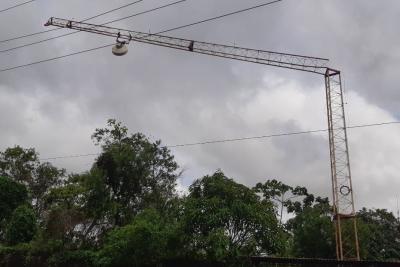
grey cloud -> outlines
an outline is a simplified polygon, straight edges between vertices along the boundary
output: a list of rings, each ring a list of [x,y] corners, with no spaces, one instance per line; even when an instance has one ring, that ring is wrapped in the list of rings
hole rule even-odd
[[[167,144],[178,144],[204,140],[259,135],[271,133],[324,128],[326,124],[322,77],[307,74],[196,55],[132,42],[128,56],[121,58],[113,57],[109,48],[90,53],[0,74],[1,104],[0,108],[2,148],[19,143],[37,147],[42,156],[89,153],[97,150],[90,141],[91,131],[103,125],[108,118],[116,118],[124,121],[132,132],[140,131]],[[347,1],[287,0],[276,5],[167,34],[174,36],[269,50],[331,58],[332,66],[343,70],[350,109],[355,115],[348,114],[352,123],[361,121],[389,119],[400,115],[397,76],[400,52],[397,24],[400,3],[394,0],[380,1]],[[250,185],[267,178],[280,178],[293,185],[304,185],[319,194],[330,196],[328,147],[325,135],[311,135],[260,141],[253,141],[177,149],[173,150],[181,166],[185,169],[182,184],[187,186],[193,179],[221,168],[239,181]],[[9,27],[0,27],[0,39],[45,29],[42,25],[51,16],[82,19],[126,3],[130,1],[54,1],[44,0],[1,16],[0,23]],[[218,0],[192,1],[177,6],[115,24],[119,27],[154,32],[264,2],[260,1]],[[395,145],[387,161],[386,172],[379,177],[368,176],[368,159],[362,156],[364,138],[359,142],[350,141],[350,150],[355,171],[355,187],[360,196],[360,205],[384,207],[391,204],[400,186],[395,180],[400,145]],[[12,66],[90,48],[115,41],[108,38],[80,33],[39,45],[0,55],[0,68]],[[167,3],[168,1],[145,0],[141,4],[95,20],[99,23]],[[55,163],[72,171],[81,171],[88,168],[92,158],[76,160],[60,160]],[[379,115],[366,117],[350,108],[356,105],[369,110],[381,109]],[[389,155],[387,144],[381,141],[383,145],[372,148]],[[29,41],[25,40],[0,45],[1,49]],[[394,138],[389,129],[382,129],[386,138]],[[62,30],[45,36],[54,36],[68,31]],[[351,93],[356,93],[365,103],[357,100]],[[369,177],[366,182],[358,176]],[[40,40],[40,36],[28,40]]]

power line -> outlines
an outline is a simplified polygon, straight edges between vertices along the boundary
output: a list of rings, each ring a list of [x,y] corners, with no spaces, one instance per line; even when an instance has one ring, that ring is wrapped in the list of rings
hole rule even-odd
[[[117,19],[109,21],[105,23],[99,25],[105,25],[120,21],[134,17],[140,15],[148,13],[154,11],[164,8],[172,6],[186,1],[188,0],[181,0],[167,4],[151,9],[131,15]]]
[[[284,0],[276,0],[259,5],[239,10],[218,16],[195,22],[161,31],[153,34],[159,34],[173,31],[179,29],[185,28],[188,27],[202,23],[208,22],[222,18],[228,16],[240,13],[269,5],[275,3],[279,2]],[[48,59],[38,61],[21,65],[17,66],[0,69],[0,73],[12,70],[30,66],[56,60],[63,58],[80,54],[97,50],[110,46],[114,45],[114,42],[113,44],[100,46],[90,49],[80,51],[69,54]]]
[[[85,19],[80,22],[85,22],[89,20],[91,20],[98,17],[111,13],[122,9],[136,4],[141,2],[144,0],[139,0],[132,2],[121,6],[105,12],[99,14]]]
[[[60,38],[66,36],[78,33],[80,31],[74,31],[76,32],[72,32],[57,36],[53,37],[52,37],[38,41],[22,45],[6,49],[2,50],[0,50],[0,53],[3,53],[16,50],[22,48],[31,46],[37,44],[46,42],[52,40]],[[56,30],[60,30],[60,28],[56,28],[58,29],[52,29],[52,31]]]
[[[120,21],[137,16],[145,14],[161,9],[168,7],[187,1],[188,0],[180,0],[175,2],[174,2],[161,6],[144,11],[125,17],[118,19],[117,19],[100,24],[101,25],[105,25]],[[37,44],[43,43],[48,41],[56,39],[75,34],[80,32],[82,31],[74,31],[72,32],[53,37],[26,44],[19,46],[13,47],[8,49],[0,50],[0,53],[3,53],[11,51],[30,46]],[[84,22],[101,16],[123,8],[142,1],[144,0],[140,0],[118,8],[103,13],[86,19],[80,22]],[[51,29],[54,30],[59,30],[62,28],[57,28],[55,29]]]
[[[233,15],[245,12],[252,10],[270,5],[283,1],[284,0],[277,0],[273,1],[258,5],[243,9],[232,12],[218,16],[206,19],[196,22],[188,24],[170,29],[156,33],[159,34],[176,30],[181,29],[199,24],[215,20],[219,19]]]
[[[215,140],[200,142],[181,144],[169,146],[166,147],[171,148],[172,148],[192,146],[212,144],[232,142],[241,141],[251,140],[262,139],[277,137],[291,136],[309,134],[315,133],[326,132],[329,130],[327,129],[319,129],[315,130],[301,131],[284,133],[265,135],[260,136],[246,137],[229,139]],[[400,121],[395,121],[393,122],[386,122],[370,124],[356,125],[352,126],[348,126],[347,129],[364,128],[368,127],[388,125],[395,124],[400,124]]]
[[[4,72],[12,70],[30,66],[39,64],[56,60],[84,53],[93,51],[108,47],[113,45],[115,44],[109,44],[107,45],[106,45],[90,49],[84,50],[60,56],[42,60],[13,67],[5,68],[6,69],[1,69],[0,72]]]
[[[113,9],[85,19],[80,22],[85,22],[92,19],[111,13],[121,9],[125,8],[143,1],[144,0],[139,0],[132,2]],[[16,40],[41,34],[50,32],[55,31],[61,30],[60,28],[56,28],[54,29],[46,30],[20,36],[11,38],[10,39],[0,40],[0,43],[3,43]],[[10,50],[6,50],[0,51],[0,52],[4,52],[13,50],[15,49],[8,49]],[[28,44],[17,48],[25,47],[31,44]],[[34,44],[36,43],[31,43]]]
[[[55,28],[57,29],[53,29],[37,32],[33,33],[20,36],[11,38],[10,39],[0,40],[0,43],[3,43],[12,41],[25,38],[41,34],[50,32],[60,30],[59,28]]]
[[[0,10],[0,13],[16,8],[30,3],[35,1],[37,0],[31,0],[29,1],[23,2],[7,8]]]
[[[284,1],[282,0],[278,0],[266,3],[258,5],[248,8],[229,13],[215,17],[203,20],[185,25],[166,30],[161,31],[156,34],[159,34],[169,32],[171,31],[185,28],[214,20],[237,14],[251,10],[273,4],[277,2]],[[63,37],[81,32],[79,30],[74,32],[65,34],[54,37],[49,38],[19,46],[3,50],[0,50],[0,53],[8,52],[33,45],[38,44]],[[128,16],[103,23],[98,25],[106,25],[144,14],[163,8],[183,2],[188,0],[181,0],[176,2],[175,2],[162,6]],[[107,12],[102,14],[101,14],[82,21],[80,22],[84,22],[111,12]],[[52,30],[61,30],[59,28]]]
[[[195,146],[204,145],[223,143],[228,143],[233,142],[254,140],[261,139],[267,139],[277,137],[294,136],[299,135],[310,134],[314,133],[327,132],[329,129],[318,129],[316,130],[300,131],[294,132],[290,132],[274,134],[257,136],[236,138],[215,140],[206,141],[190,143],[181,144],[173,145],[168,145],[164,147],[169,148],[174,148]],[[400,121],[393,121],[391,122],[384,122],[369,124],[365,124],[349,126],[348,125],[347,129],[352,129],[372,127],[382,126],[389,125],[400,124]],[[93,156],[97,156],[101,153],[90,153],[88,154],[81,154],[61,156],[45,158],[41,159],[42,161],[49,160],[77,158]]]

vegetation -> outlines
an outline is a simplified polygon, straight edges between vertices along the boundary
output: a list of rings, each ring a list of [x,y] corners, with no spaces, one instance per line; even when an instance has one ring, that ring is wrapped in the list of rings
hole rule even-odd
[[[92,139],[102,150],[89,171],[78,174],[69,174],[49,163],[40,162],[38,154],[34,149],[27,149],[17,146],[0,153],[0,266],[8,266],[18,264],[29,266],[36,264],[42,266],[154,266],[163,261],[175,259],[192,259],[228,262],[241,257],[260,255],[300,257],[335,258],[335,242],[331,211],[328,199],[312,195],[305,187],[293,187],[276,180],[268,180],[251,188],[236,182],[221,171],[196,179],[190,187],[187,195],[179,196],[175,191],[176,181],[180,174],[178,165],[170,151],[158,141],[153,142],[141,133],[129,134],[127,128],[115,120],[109,120],[105,128],[95,130]],[[362,259],[391,260],[400,260],[400,223],[393,214],[385,210],[368,210],[364,208],[358,214],[358,220]]]

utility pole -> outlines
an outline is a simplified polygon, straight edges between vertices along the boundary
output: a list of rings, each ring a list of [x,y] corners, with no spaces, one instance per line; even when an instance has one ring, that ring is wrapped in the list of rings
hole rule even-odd
[[[44,26],[55,26],[61,28],[66,28],[98,34],[117,38],[117,43],[112,50],[115,55],[125,55],[127,51],[126,43],[133,41],[171,48],[201,54],[284,68],[317,74],[324,76],[325,80],[327,113],[329,134],[330,159],[333,200],[333,217],[335,225],[336,247],[337,260],[360,260],[359,248],[353,189],[351,175],[347,133],[343,99],[341,72],[327,67],[328,59],[261,50],[203,42],[173,37],[114,28],[51,17]]]

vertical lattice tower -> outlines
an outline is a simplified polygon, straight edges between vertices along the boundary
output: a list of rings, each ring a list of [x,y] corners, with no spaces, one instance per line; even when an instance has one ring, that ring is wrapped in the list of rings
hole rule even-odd
[[[329,134],[330,155],[333,198],[333,209],[335,226],[336,248],[336,252],[338,260],[360,260],[357,231],[357,227],[352,184],[346,127],[346,123],[344,111],[344,105],[340,71],[328,68],[325,74],[326,96]]]

